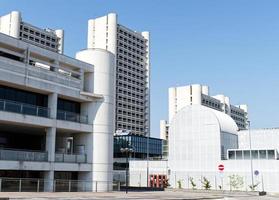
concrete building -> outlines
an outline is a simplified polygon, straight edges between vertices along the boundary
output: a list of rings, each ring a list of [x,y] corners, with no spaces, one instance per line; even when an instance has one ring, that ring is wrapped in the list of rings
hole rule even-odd
[[[113,118],[115,110],[115,56],[106,50],[98,49],[87,49],[76,54],[77,59],[60,54],[62,46],[56,46],[52,49],[29,41],[32,29],[35,35],[39,33],[41,38],[44,33],[46,38],[52,36],[58,45],[60,40],[51,32],[39,30],[21,21],[19,12],[14,12],[1,18],[1,32],[6,32],[5,28],[7,21],[11,20],[10,31],[6,34],[0,32],[0,157],[1,191],[10,191],[17,186],[20,191],[100,191],[108,191],[112,189],[112,172],[113,136],[115,123]],[[24,27],[29,27],[28,41],[23,38],[25,33]],[[11,185],[10,178],[14,181]]]
[[[30,24],[23,21],[22,18],[21,13],[17,11],[12,11],[12,12],[3,16],[0,16],[0,32],[23,41],[27,42],[46,49],[53,51],[58,52],[62,54],[63,53],[64,45],[64,31],[60,29],[56,30],[48,29],[50,28],[44,29],[42,29]]]
[[[119,24],[116,13],[110,13],[108,15],[94,19],[90,19],[88,22],[88,42],[87,44],[88,48],[97,48],[104,49],[113,53],[116,57],[116,95],[115,126],[116,130],[127,130],[134,134],[147,135],[149,134],[150,112],[150,53],[150,45],[149,32],[136,32],[120,24]]]

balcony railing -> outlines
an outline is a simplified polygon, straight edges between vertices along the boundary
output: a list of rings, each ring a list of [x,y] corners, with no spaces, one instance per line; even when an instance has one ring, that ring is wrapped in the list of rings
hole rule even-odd
[[[48,156],[47,152],[29,151],[25,151],[10,149],[0,149],[0,160],[4,160],[19,161],[40,161],[40,162],[44,161],[48,161]]]
[[[57,113],[57,119],[62,120],[75,122],[80,123],[88,124],[88,116],[81,115],[76,113],[64,111],[58,110]]]
[[[4,111],[18,113],[22,114],[31,115],[42,117],[47,117],[48,119],[50,115],[50,111],[49,108],[32,105],[19,102],[12,101],[8,100],[0,99],[0,111]]]
[[[87,159],[86,154],[68,154],[56,153],[55,156],[55,162],[59,162],[74,163],[86,163],[87,161]]]

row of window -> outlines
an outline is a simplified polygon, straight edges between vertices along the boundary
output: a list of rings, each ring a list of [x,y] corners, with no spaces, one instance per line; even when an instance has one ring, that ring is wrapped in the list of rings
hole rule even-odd
[[[144,44],[145,43],[144,39],[140,39],[140,38],[133,35],[127,32],[120,28],[118,28],[118,33],[122,34],[127,37],[133,40],[133,41],[137,41],[139,43]]]
[[[245,123],[244,122],[246,121],[242,118],[237,116],[231,115],[232,118],[237,121]]]
[[[124,68],[122,69],[127,69],[131,71],[132,72],[136,72],[140,74],[145,74],[145,70],[143,67],[142,69],[143,65],[137,65],[140,66],[141,68],[133,66],[133,65],[121,62],[122,61],[118,61],[118,68],[119,70],[122,66]]]
[[[139,51],[141,52],[140,55],[141,53],[146,54],[146,53],[145,49],[139,48],[138,48],[135,46],[130,45],[126,43],[124,44],[122,41],[118,40],[117,42],[118,46],[128,50],[132,52],[136,52]]]
[[[144,132],[144,128],[140,128],[136,126],[132,126],[132,125],[128,123],[126,124],[118,122],[116,126],[117,129],[123,129],[130,130],[135,133],[136,132],[142,133]]]
[[[38,38],[33,38],[35,37],[22,33],[24,34],[20,33],[20,36],[21,38],[29,40],[39,44],[42,45],[53,48],[54,49],[56,49],[56,45],[54,44],[52,44],[43,40],[41,40]]]
[[[135,79],[131,77],[132,78],[128,78],[119,74],[118,73],[118,77],[116,77],[120,80],[127,81],[125,82],[132,83],[133,84],[143,86],[141,87],[145,86],[145,80],[139,79]]]
[[[133,104],[137,104],[143,106],[144,106],[144,102],[142,102],[138,100],[132,99],[128,97],[123,97],[118,94],[117,99],[118,97],[118,100],[129,103]]]
[[[53,42],[57,42],[57,37],[55,36],[51,36],[40,32],[31,28],[32,27],[25,26],[22,24],[21,23],[20,30],[23,32],[25,32],[39,37],[47,40]]]
[[[136,79],[145,80],[146,77],[144,71],[143,73],[135,72],[131,70],[128,70],[122,67],[118,67],[118,71],[117,69],[118,74],[123,74],[127,76],[129,76]]]
[[[122,109],[120,108],[125,108],[140,112],[143,112],[144,110],[142,107],[130,105],[120,103],[116,104],[118,105],[118,108]]]
[[[17,89],[1,85],[0,88],[0,99],[2,99],[31,105],[43,107],[47,108],[48,106],[48,97],[47,95],[31,92]],[[75,113],[80,113],[80,103],[72,101],[59,98],[58,99],[57,106],[57,110],[65,111]]]
[[[117,57],[119,59],[125,62],[135,65],[142,67],[145,65],[141,64],[143,61],[140,61],[134,60],[128,57],[124,56],[118,54]]]
[[[231,109],[231,113],[236,114],[234,115],[238,115],[244,117],[245,116],[244,111],[242,112],[236,111],[238,110]]]
[[[203,99],[202,102],[202,103],[211,107],[213,107],[219,109],[220,109],[220,104],[213,102],[212,102],[208,100]]]
[[[132,51],[126,51],[128,50],[121,47],[116,47],[118,48],[117,51],[117,52],[121,53],[125,55],[127,55],[134,58],[135,59],[141,60],[142,57],[145,57],[145,54],[144,53],[139,51],[140,50]]]
[[[126,88],[130,90],[140,91],[141,90],[144,88],[146,88],[140,85],[137,85],[133,84],[133,85],[130,83],[126,82],[122,80],[117,80],[117,86],[124,88]]]

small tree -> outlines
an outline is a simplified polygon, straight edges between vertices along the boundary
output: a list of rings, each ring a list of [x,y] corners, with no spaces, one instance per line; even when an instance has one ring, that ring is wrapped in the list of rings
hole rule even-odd
[[[202,182],[202,187],[206,190],[210,190],[211,186],[210,182],[206,177],[202,177],[201,184]]]
[[[193,177],[189,177],[189,180],[193,190],[195,190],[196,189],[196,185],[194,181],[194,178]]]
[[[178,185],[178,188],[181,189],[182,189],[182,181],[180,180],[177,181]]]
[[[234,174],[232,175],[230,175],[229,178],[229,183],[232,190],[238,190],[242,188],[244,183],[243,179],[244,178],[238,175]]]

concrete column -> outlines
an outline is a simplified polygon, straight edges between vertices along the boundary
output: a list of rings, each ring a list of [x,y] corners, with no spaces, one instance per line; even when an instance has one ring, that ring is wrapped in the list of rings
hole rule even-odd
[[[57,93],[51,93],[53,94],[49,94],[48,97],[48,107],[50,110],[50,116],[52,119],[56,119],[57,111],[57,105],[58,97]]]
[[[48,171],[44,172],[44,192],[53,192],[54,190],[54,171],[52,170],[53,171]]]
[[[55,149],[56,133],[56,128],[50,127],[52,128],[47,128],[46,135],[46,150],[48,153],[48,161],[50,162],[54,162],[55,160]]]

